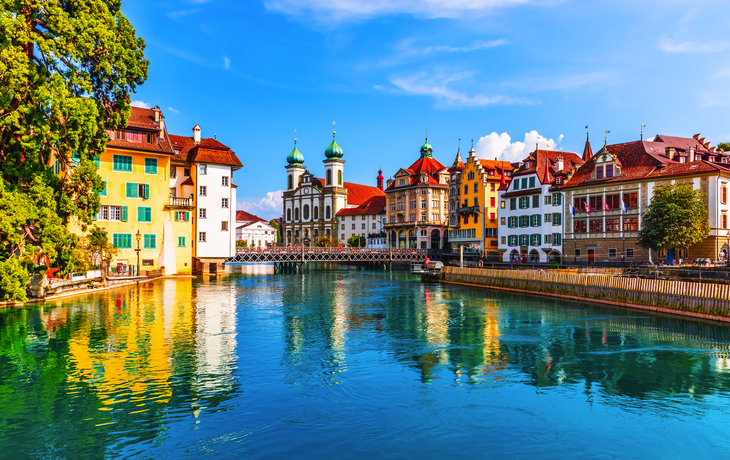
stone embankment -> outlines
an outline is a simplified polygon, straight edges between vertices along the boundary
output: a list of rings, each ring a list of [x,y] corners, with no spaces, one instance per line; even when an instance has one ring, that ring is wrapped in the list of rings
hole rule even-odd
[[[721,321],[730,322],[730,285],[684,281],[642,279],[634,277],[614,276],[603,274],[581,274],[547,270],[510,270],[444,267],[441,274],[441,281],[447,283],[483,287],[516,292],[547,295],[578,300],[583,300],[619,306]]]

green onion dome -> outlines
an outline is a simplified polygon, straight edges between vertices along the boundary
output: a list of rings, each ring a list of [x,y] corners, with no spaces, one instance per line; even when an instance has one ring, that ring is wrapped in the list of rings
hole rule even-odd
[[[304,159],[303,155],[299,152],[296,146],[296,138],[295,140],[295,144],[294,148],[291,152],[287,157],[287,161],[289,165],[301,165],[304,163]]]
[[[431,145],[429,144],[428,143],[426,138],[426,142],[420,147],[421,158],[427,157],[432,158],[432,154],[433,150]]]
[[[333,132],[333,140],[332,142],[325,151],[325,156],[329,159],[341,159],[343,155],[343,151],[340,147],[336,142],[334,138],[335,136],[335,132]]]

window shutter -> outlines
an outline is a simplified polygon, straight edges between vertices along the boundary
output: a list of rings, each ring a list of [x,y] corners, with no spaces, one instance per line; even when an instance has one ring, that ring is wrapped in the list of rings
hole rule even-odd
[[[138,193],[138,184],[134,183],[126,183],[126,197],[129,198],[136,198],[139,196]]]
[[[188,222],[190,221],[190,212],[185,212],[185,221]]]
[[[175,221],[179,221],[179,212],[174,212],[174,219]]]
[[[558,194],[556,198],[557,198],[557,204],[560,205],[562,204],[562,195],[560,194]]]
[[[538,214],[536,216],[536,225],[539,226],[541,225],[541,216],[542,215]]]
[[[121,221],[123,222],[127,222],[128,220],[128,207],[126,206],[122,206],[121,209]]]
[[[562,224],[562,215],[563,214],[559,213],[557,215],[557,224],[560,225]]]

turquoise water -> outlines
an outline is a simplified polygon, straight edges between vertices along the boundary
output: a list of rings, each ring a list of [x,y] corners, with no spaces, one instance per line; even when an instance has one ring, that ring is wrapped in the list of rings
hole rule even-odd
[[[404,272],[329,269],[294,275],[272,275],[266,267],[246,268],[250,273],[209,280],[171,280],[0,312],[0,458],[311,458],[322,459],[567,458],[704,459],[729,457],[730,413],[730,329],[721,326],[533,296],[519,296],[446,285],[424,284]]]

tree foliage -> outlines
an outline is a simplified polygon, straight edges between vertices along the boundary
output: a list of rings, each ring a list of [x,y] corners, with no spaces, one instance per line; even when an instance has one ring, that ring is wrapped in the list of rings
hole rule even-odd
[[[120,0],[0,0],[0,151],[0,261],[19,260],[20,264],[6,264],[10,271],[6,275],[19,282],[27,275],[29,266],[42,259],[66,273],[72,271],[79,240],[67,230],[70,218],[77,219],[84,230],[100,207],[98,193],[104,188],[93,161],[104,149],[108,138],[105,131],[125,126],[130,112],[130,93],[146,80],[148,63],[144,58],[144,44],[122,13]],[[0,285],[0,296],[16,297]],[[56,159],[61,171],[54,171]]]
[[[718,147],[726,152],[729,152],[730,150],[730,143],[718,143]]]
[[[236,243],[236,247],[239,248],[244,248],[244,249],[248,247],[248,244],[246,240],[237,240]]]
[[[349,238],[348,237],[347,242],[350,247],[365,247],[367,244],[366,238],[362,236],[353,236]]]
[[[101,271],[102,279],[106,281],[109,266],[114,256],[119,252],[109,239],[106,231],[98,227],[93,227],[85,238],[83,239],[82,248],[86,264],[93,267],[97,267]]]
[[[282,240],[281,231],[278,224],[275,219],[273,219],[269,221],[269,225],[276,229],[276,242],[281,244]]]
[[[685,249],[701,241],[707,237],[711,229],[708,219],[708,213],[705,193],[700,190],[694,190],[691,184],[673,184],[656,188],[651,202],[647,211],[642,218],[642,228],[638,236],[640,246],[657,251],[664,249]]]
[[[316,242],[316,246],[321,247],[339,247],[341,244],[339,239],[335,238],[331,238],[324,237],[320,239]]]

